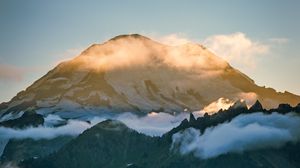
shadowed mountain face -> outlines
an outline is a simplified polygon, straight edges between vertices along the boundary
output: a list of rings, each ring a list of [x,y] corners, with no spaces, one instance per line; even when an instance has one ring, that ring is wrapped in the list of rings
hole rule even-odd
[[[277,107],[279,103],[288,103],[295,106],[300,101],[300,97],[287,92],[283,93],[277,93],[274,89],[257,86],[249,77],[230,66],[229,64],[202,46],[197,44],[187,44],[179,46],[167,46],[156,42],[146,37],[138,35],[123,35],[114,38],[102,44],[95,44],[91,46],[74,59],[60,64],[25,90],[20,92],[9,102],[0,104],[0,115],[5,115],[11,112],[16,113],[20,112],[32,107],[45,113],[52,113],[58,111],[68,111],[85,110],[90,107],[95,108],[99,111],[107,111],[120,112],[127,111],[138,112],[161,111],[171,112],[176,111],[182,111],[185,109],[194,110],[198,110],[221,97],[225,97],[233,100],[240,99],[245,99],[250,102],[257,99],[267,108]]]

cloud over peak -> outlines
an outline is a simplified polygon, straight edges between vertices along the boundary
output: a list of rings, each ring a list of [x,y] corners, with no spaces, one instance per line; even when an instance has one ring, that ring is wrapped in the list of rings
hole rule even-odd
[[[251,67],[255,67],[256,60],[258,56],[260,56],[265,55],[269,53],[269,46],[260,42],[256,41],[254,41],[248,37],[247,36],[247,35],[241,32],[236,32],[236,33],[224,35],[214,35],[209,37],[204,40],[205,45],[219,56],[223,58],[231,63],[235,66],[239,67],[243,65],[246,65]]]
[[[212,51],[218,56],[222,58],[232,64],[232,65],[241,69],[246,66],[248,68],[254,68],[256,65],[258,57],[266,55],[270,52],[270,44],[269,44],[254,40],[246,35],[245,33],[241,32],[236,32],[231,34],[218,34],[207,37],[203,39],[192,39],[188,38],[185,34],[181,33],[174,33],[167,35],[161,36],[150,34],[149,36],[154,39],[164,44],[172,46],[176,46],[185,44],[190,43],[200,43]],[[271,41],[269,42],[280,44],[288,42],[288,39],[284,38],[272,38],[268,40]]]

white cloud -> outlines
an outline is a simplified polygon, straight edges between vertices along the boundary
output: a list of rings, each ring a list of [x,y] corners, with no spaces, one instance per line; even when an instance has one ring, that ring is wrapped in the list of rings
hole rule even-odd
[[[285,38],[270,38],[269,41],[273,43],[280,44],[284,44],[289,42],[289,39]]]
[[[153,112],[146,115],[147,116],[139,117],[131,113],[126,113],[122,114],[115,118],[117,120],[121,121],[129,127],[141,133],[152,136],[160,136],[169,131],[180,124],[182,120],[189,117],[189,113],[181,113],[177,115],[172,115],[164,112],[158,113]]]
[[[252,68],[256,67],[257,57],[268,54],[270,46],[261,42],[255,41],[251,39],[244,33],[240,32],[229,34],[225,34],[213,35],[208,37],[203,40],[189,39],[185,34],[181,33],[176,33],[165,35],[160,36],[153,33],[147,34],[149,37],[161,43],[173,46],[183,45],[189,43],[202,43],[199,41],[202,41],[203,45],[210,49],[212,51],[218,56],[223,58],[234,66],[242,69],[246,66]],[[273,38],[269,40],[275,43],[284,43],[288,42],[288,39],[282,38]]]
[[[214,52],[219,56],[223,58],[235,66],[240,67],[238,68],[245,66],[251,67],[255,67],[256,61],[258,56],[265,55],[269,53],[269,46],[256,41],[251,40],[250,38],[246,36],[246,34],[239,32],[235,33],[226,35],[217,35],[211,36],[205,39],[204,41],[204,45],[206,46]]]
[[[183,120],[189,116],[189,113],[182,113],[178,115],[172,115],[164,112],[158,113],[153,112],[141,117],[129,112],[116,115],[108,114],[97,116],[90,117],[88,120],[90,123],[83,121],[71,119],[65,125],[58,127],[54,127],[53,125],[60,123],[65,120],[60,117],[56,115],[51,114],[45,117],[45,122],[43,126],[34,127],[30,127],[23,129],[17,129],[2,127],[0,127],[0,140],[3,139],[17,138],[18,139],[30,138],[35,139],[51,139],[60,136],[65,135],[76,136],[80,134],[85,130],[93,126],[98,123],[107,119],[111,119],[118,120],[122,122],[130,128],[135,130],[141,133],[152,136],[160,136],[180,124],[182,120]]]
[[[225,61],[217,57],[213,57],[211,52],[204,50],[200,45],[194,44],[183,45],[175,47],[164,47],[143,38],[137,39],[133,37],[128,36],[127,38],[120,38],[116,40],[105,43],[102,45],[96,45],[86,50],[83,55],[76,58],[72,63],[82,63],[81,69],[91,69],[97,71],[111,71],[121,69],[128,66],[133,67],[138,67],[148,65],[154,66],[161,65],[157,62],[173,67],[177,69],[190,70],[196,71],[204,76],[208,76],[218,74],[222,72],[227,65]]]
[[[8,139],[12,138],[21,139],[27,138],[38,139],[50,139],[54,138],[58,136],[66,135],[75,136],[81,133],[85,130],[91,127],[92,125],[87,123],[87,122],[71,120],[66,125],[59,127],[47,127],[43,126],[35,127],[30,127],[22,130],[20,129],[14,129],[10,128],[0,127],[0,139]]]
[[[239,99],[241,99],[245,101],[247,106],[249,107],[253,105],[258,98],[257,94],[253,92],[243,92],[238,94]]]
[[[181,33],[174,33],[172,34],[171,34],[163,36],[150,35],[150,38],[156,39],[155,40],[167,45],[174,46],[182,45],[193,41],[189,39],[183,34]]]
[[[230,122],[221,124],[217,126],[206,129],[202,135],[199,130],[192,128],[186,129],[185,131],[174,134],[172,138],[173,139],[172,150],[178,150],[182,154],[192,153],[197,157],[203,159],[215,157],[228,153],[240,153],[246,151],[267,148],[275,148],[280,147],[286,143],[292,141],[292,142],[299,141],[300,137],[300,118],[297,114],[290,113],[286,115],[275,113],[267,115],[260,113],[252,113],[254,114],[241,115],[235,118]]]

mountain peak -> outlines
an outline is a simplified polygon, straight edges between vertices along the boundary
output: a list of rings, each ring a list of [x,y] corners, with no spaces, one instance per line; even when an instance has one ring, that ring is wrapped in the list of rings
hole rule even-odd
[[[252,111],[262,111],[263,109],[262,105],[259,101],[258,99],[250,108],[249,110]]]
[[[243,100],[238,100],[228,109],[248,109],[245,101]]]
[[[164,109],[165,112],[180,112],[187,108],[193,111],[201,109],[206,105],[224,96],[231,100],[244,99],[243,95],[247,95],[253,93],[261,102],[266,107],[272,107],[277,106],[280,102],[294,105],[300,101],[300,97],[292,94],[282,94],[278,93],[274,90],[257,86],[244,74],[233,68],[225,61],[200,45],[193,43],[177,46],[170,46],[159,43],[139,34],[130,34],[117,36],[108,41],[101,44],[96,44],[91,46],[74,59],[60,64],[24,91],[20,93],[9,102],[4,105],[0,106],[0,116],[5,115],[12,112],[17,114],[27,108],[32,108],[43,111],[45,108],[50,113],[58,111],[62,113],[69,111],[80,111],[86,107],[98,108],[104,111],[122,112],[126,111],[146,113],[155,109]],[[233,108],[240,105],[245,108],[245,104],[237,102]]]
[[[109,41],[113,41],[116,40],[129,38],[140,39],[144,39],[151,40],[147,37],[139,34],[122,34],[124,35],[119,35],[114,37],[109,40]]]
[[[116,131],[127,129],[129,129],[125,124],[117,120],[114,120],[108,119],[106,120],[101,122],[96,125],[96,127],[107,130]]]

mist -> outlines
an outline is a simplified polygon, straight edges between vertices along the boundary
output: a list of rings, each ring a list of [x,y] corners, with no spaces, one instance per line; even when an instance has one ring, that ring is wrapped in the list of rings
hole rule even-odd
[[[91,123],[89,123],[85,121],[74,120],[70,120],[66,121],[66,124],[62,126],[56,127],[52,126],[64,120],[58,116],[52,115],[50,115],[45,118],[45,124],[37,127],[29,127],[22,129],[9,128],[5,127],[0,127],[0,157],[6,145],[10,139],[24,139],[28,138],[36,140],[43,139],[51,139],[55,138],[59,136],[76,136],[80,134],[85,130],[91,127],[97,123],[102,121],[101,118],[97,118],[93,119]]]
[[[206,129],[202,135],[199,130],[192,128],[187,129],[182,132],[174,134],[172,138],[173,141],[171,149],[179,152],[184,155],[192,153],[195,156],[201,159],[213,158],[223,154],[232,153],[240,153],[253,150],[268,148],[278,148],[289,142],[295,142],[299,141],[300,135],[300,116],[293,113],[290,113],[285,115],[277,113],[273,113],[268,115],[261,113],[249,114],[238,116],[228,123],[219,124],[218,126]]]
[[[181,113],[177,115],[172,115],[168,113],[162,113],[164,112],[158,113],[152,112],[143,117],[139,117],[131,113],[126,113],[119,115],[116,119],[122,122],[128,126],[128,127],[137,131],[138,132],[151,136],[161,136],[165,133],[169,131],[180,124],[182,120],[189,117],[189,113]]]
[[[85,130],[93,126],[93,124],[90,124],[84,121],[73,120],[69,120],[66,125],[55,127],[40,126],[36,127],[30,127],[23,129],[18,129],[10,128],[0,127],[0,139],[8,139],[12,138],[19,139],[31,138],[36,140],[41,139],[51,139],[60,136],[67,135],[74,136],[78,135],[84,131]]]
[[[5,127],[0,127],[0,157],[9,139],[23,139],[30,138],[35,140],[44,139],[52,139],[61,136],[77,136],[86,130],[90,128],[98,123],[107,119],[111,119],[118,120],[122,122],[127,126],[132,129],[149,136],[160,136],[167,132],[173,128],[179,125],[181,121],[190,116],[188,113],[183,113],[176,115],[172,115],[167,113],[161,112],[159,113],[153,112],[141,117],[129,112],[128,112],[117,115],[107,114],[103,115],[91,116],[88,118],[84,118],[84,120],[76,119],[72,119],[66,120],[62,118],[58,115],[48,114],[44,119],[44,124],[37,127],[29,127],[22,129],[9,128]]]
[[[28,127],[24,129],[18,129],[12,128],[0,127],[0,139],[11,139],[9,138],[21,139],[30,138],[38,140],[39,139],[51,139],[60,136],[67,135],[72,136],[76,136],[80,134],[85,130],[92,127],[98,123],[107,119],[113,119],[118,120],[122,122],[130,128],[150,136],[160,136],[180,124],[181,121],[190,115],[187,113],[182,113],[178,115],[173,115],[166,113],[157,113],[153,112],[141,117],[129,112],[116,115],[112,115],[94,116],[84,120],[86,121],[73,119],[66,120],[61,118],[60,116],[51,114],[45,117],[45,124],[37,127]],[[64,123],[62,126],[54,126],[59,124]]]

